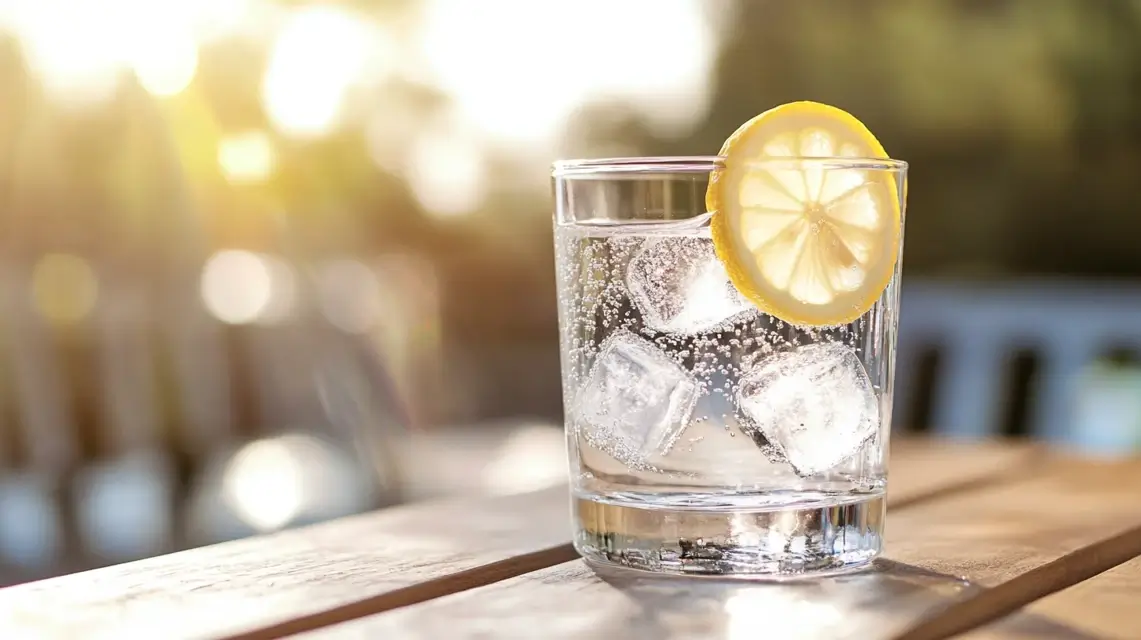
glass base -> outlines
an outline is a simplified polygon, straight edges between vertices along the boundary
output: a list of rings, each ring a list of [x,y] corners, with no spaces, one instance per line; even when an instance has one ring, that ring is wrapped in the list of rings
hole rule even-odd
[[[846,499],[837,496],[834,504],[788,505],[763,508],[704,509],[688,505],[683,508],[621,502],[596,496],[574,498],[575,549],[591,563],[669,574],[766,577],[775,578],[810,577],[859,569],[869,564],[881,552],[886,502],[882,493]]]

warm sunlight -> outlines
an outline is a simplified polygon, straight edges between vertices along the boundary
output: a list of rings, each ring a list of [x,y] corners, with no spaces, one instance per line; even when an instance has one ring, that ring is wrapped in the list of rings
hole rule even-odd
[[[123,71],[133,72],[147,91],[161,97],[177,94],[189,85],[198,69],[198,41],[234,31],[248,18],[249,4],[246,0],[105,0],[98,2],[83,0],[11,0],[0,4],[0,26],[11,30],[23,45],[31,70],[59,102],[81,105],[104,100],[113,94]]]
[[[177,24],[159,23],[149,30],[138,33],[128,53],[129,64],[144,88],[153,95],[164,97],[174,95],[185,89],[194,77],[198,62],[197,45],[188,29]]]
[[[591,100],[628,99],[656,125],[670,131],[683,130],[699,121],[708,105],[708,73],[714,61],[715,35],[698,0],[630,0],[618,3],[601,0],[586,0],[571,5],[515,0],[493,0],[477,3],[460,0],[429,0],[423,14],[420,47],[433,80],[457,102],[465,117],[487,135],[502,141],[529,143],[553,142],[575,110]],[[487,37],[502,26],[528,25],[511,31],[510,37]]]
[[[443,132],[429,131],[419,137],[412,148],[405,174],[414,195],[428,213],[438,217],[453,217],[473,213],[482,203],[486,195],[487,181],[485,162],[480,149],[475,141],[458,134],[450,135]]]
[[[323,5],[297,10],[289,19],[275,40],[262,87],[263,104],[273,124],[282,132],[296,137],[314,137],[327,133],[337,126],[348,91],[359,80],[381,38],[380,34],[358,16],[331,6]]]
[[[268,178],[274,169],[275,161],[274,149],[270,138],[262,131],[249,131],[225,138],[219,143],[218,154],[218,163],[223,175],[229,182],[237,184],[260,182]]]

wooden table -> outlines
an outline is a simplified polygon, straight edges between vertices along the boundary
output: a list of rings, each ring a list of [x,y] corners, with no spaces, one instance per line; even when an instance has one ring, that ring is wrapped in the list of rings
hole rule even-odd
[[[577,558],[570,546],[566,488],[517,495],[419,504],[6,589],[0,592],[0,639],[48,638],[276,638],[293,635],[308,640],[367,638],[636,638],[927,639],[931,638],[1012,639],[1141,638],[1141,460],[1106,462],[1076,459],[1023,444],[963,445],[906,439],[893,443],[886,556],[871,571],[815,581],[775,583],[705,579],[666,579],[625,572],[594,573]]]

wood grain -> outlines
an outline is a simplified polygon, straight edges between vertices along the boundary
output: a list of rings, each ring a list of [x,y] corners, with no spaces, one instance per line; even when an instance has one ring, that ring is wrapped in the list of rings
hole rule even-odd
[[[304,635],[307,640],[363,638],[530,638],[539,629],[549,639],[593,637],[652,638],[759,637],[845,639],[904,638],[914,640],[950,637],[1006,615],[1024,605],[1141,554],[1141,506],[1132,487],[1141,481],[1141,464],[1103,466],[1085,462],[1045,459],[1018,480],[984,486],[927,501],[913,501],[888,518],[888,554],[875,571],[812,581],[768,584],[733,581],[667,579],[623,572],[595,573],[579,560],[461,593]],[[1077,626],[1028,613],[1019,624],[1045,638],[1091,638]]]
[[[1043,624],[1054,628],[1065,626],[1096,638],[1131,640],[1141,639],[1141,557],[1128,562],[1029,605],[1021,612],[963,636],[963,640],[1018,640],[1050,637],[1040,632]]]
[[[193,638],[272,638],[297,633],[474,588],[572,559],[566,487],[536,493],[492,499],[476,498],[395,509],[260,538],[234,542],[0,591],[0,638],[111,638],[134,637]],[[890,503],[921,504],[925,498],[1014,477],[1038,458],[1032,447],[1003,444],[957,445],[932,441],[893,441]]]
[[[281,636],[297,627],[310,628],[426,599],[574,558],[568,543],[569,511],[566,487],[536,493],[472,501],[433,503],[393,509],[268,536],[253,538],[0,590],[0,638],[211,638],[244,634]]]

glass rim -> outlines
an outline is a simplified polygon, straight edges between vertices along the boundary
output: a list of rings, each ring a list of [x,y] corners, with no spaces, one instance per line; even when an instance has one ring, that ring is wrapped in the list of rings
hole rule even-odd
[[[711,172],[725,167],[725,156],[648,156],[644,157],[627,157],[557,160],[552,165],[552,177],[565,178],[620,174],[638,174],[647,175],[677,173],[696,173]],[[853,169],[887,171],[904,171],[909,167],[906,161],[886,158],[827,156],[789,156],[785,157],[771,157],[749,162],[746,166],[759,168],[802,167],[806,164],[822,169]]]

